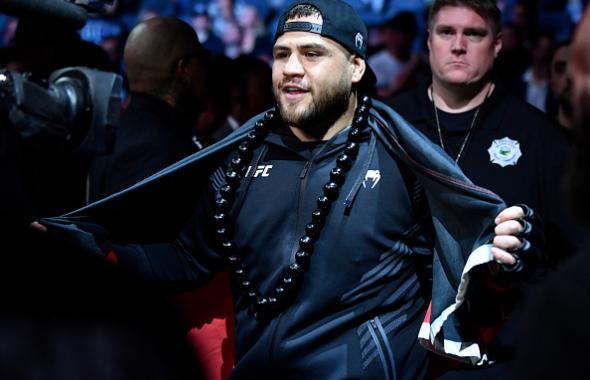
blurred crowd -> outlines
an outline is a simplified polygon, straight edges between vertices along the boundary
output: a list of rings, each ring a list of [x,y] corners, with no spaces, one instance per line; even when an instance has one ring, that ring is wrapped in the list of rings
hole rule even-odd
[[[79,32],[81,39],[100,46],[109,60],[101,66],[124,73],[123,48],[129,31],[141,21],[157,16],[170,16],[182,19],[193,27],[203,45],[214,56],[234,59],[242,55],[253,56],[270,64],[272,53],[272,39],[278,16],[289,1],[281,0],[115,0],[104,14],[93,15]],[[502,27],[503,49],[496,65],[497,76],[517,93],[541,110],[555,114],[557,110],[555,99],[559,96],[549,83],[551,57],[559,48],[567,44],[587,0],[499,0],[498,5],[502,12]],[[426,30],[425,19],[430,0],[410,1],[357,0],[349,2],[364,19],[369,28],[369,62],[377,74],[378,96],[385,98],[412,86],[420,79],[429,75],[425,59],[426,49]],[[24,65],[13,59],[14,52],[6,49],[14,46],[18,21],[15,17],[0,16],[0,46],[5,48],[0,55],[0,64],[18,69]]]

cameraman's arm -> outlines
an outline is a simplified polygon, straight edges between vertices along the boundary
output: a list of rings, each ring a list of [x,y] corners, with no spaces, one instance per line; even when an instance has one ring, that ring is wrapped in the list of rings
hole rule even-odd
[[[34,210],[33,203],[26,185],[26,172],[23,164],[20,139],[13,127],[8,121],[3,118],[0,121],[0,178],[2,178],[2,184],[0,187],[0,210],[5,221],[10,221],[7,224],[9,231],[4,230],[5,236],[10,236],[15,232],[19,232],[26,229],[27,224],[31,222],[34,218]]]

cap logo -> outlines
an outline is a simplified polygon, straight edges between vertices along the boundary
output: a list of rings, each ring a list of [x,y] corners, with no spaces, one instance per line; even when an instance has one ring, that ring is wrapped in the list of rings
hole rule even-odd
[[[357,32],[356,36],[355,37],[355,45],[357,49],[361,50],[364,42],[364,39],[360,32]]]

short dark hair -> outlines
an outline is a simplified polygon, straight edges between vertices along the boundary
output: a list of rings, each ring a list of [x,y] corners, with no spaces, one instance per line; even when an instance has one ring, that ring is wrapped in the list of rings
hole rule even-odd
[[[319,9],[312,5],[308,4],[299,4],[288,11],[285,16],[285,20],[289,20],[311,16],[316,15],[321,16]]]
[[[382,26],[385,28],[398,31],[410,36],[415,36],[418,31],[418,27],[416,17],[414,13],[409,11],[403,11],[398,13],[393,17],[385,22]]]
[[[500,33],[501,25],[501,13],[496,4],[496,0],[435,0],[430,7],[427,21],[428,29],[431,30],[436,16],[441,9],[446,6],[457,7],[464,7],[469,8],[474,11],[487,20],[495,37]]]

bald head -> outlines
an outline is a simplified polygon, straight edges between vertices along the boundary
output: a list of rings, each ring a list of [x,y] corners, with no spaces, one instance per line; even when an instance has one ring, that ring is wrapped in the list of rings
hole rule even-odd
[[[198,41],[197,35],[190,25],[176,18],[166,17],[155,17],[138,24],[131,32],[127,40],[124,50],[124,58],[127,69],[131,91],[148,92],[160,89],[172,80],[176,72],[176,66],[181,58],[202,55],[202,48]]]

